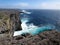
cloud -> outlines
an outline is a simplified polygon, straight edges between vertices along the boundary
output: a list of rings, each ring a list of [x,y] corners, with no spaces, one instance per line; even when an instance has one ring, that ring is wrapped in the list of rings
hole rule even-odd
[[[57,1],[53,2],[55,1],[50,2],[52,1],[48,2],[49,1],[45,2],[37,2],[39,3],[35,2],[37,3],[32,2],[34,3],[25,2],[21,2],[8,4],[0,4],[0,8],[11,8],[24,9],[60,9],[60,2],[55,2]]]
[[[30,5],[27,3],[20,3],[19,5],[23,7],[26,7]]]
[[[40,3],[40,5],[38,4],[37,8],[42,9],[60,9],[60,2],[44,2]]]
[[[30,4],[23,2],[19,2],[19,3],[7,4],[0,4],[0,8],[15,8],[20,9],[24,9],[30,6],[28,5]]]
[[[24,7],[24,9],[28,7],[29,5],[30,4],[23,2],[22,2],[12,5],[16,7],[14,8],[18,8],[23,9]]]

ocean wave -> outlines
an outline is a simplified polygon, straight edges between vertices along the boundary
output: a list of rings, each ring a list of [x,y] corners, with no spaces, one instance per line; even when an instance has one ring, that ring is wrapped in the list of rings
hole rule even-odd
[[[28,25],[25,23],[29,22],[29,18],[23,18],[21,19],[22,25],[21,23],[22,30],[20,31],[15,31],[13,36],[22,35],[20,34],[28,33],[32,35],[35,35],[40,33],[41,32],[52,29],[56,29],[54,28],[56,27],[50,24],[40,27],[36,26],[32,23]]]

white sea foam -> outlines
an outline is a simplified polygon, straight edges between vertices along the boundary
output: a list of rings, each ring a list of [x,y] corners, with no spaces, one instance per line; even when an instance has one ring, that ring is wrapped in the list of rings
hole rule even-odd
[[[22,30],[20,31],[15,31],[13,36],[17,36],[22,34],[25,33],[30,33],[31,35],[35,35],[46,30],[50,29],[54,29],[55,27],[52,25],[47,25],[40,27],[36,26],[32,23],[28,25],[25,23],[29,22],[29,18],[23,18],[21,19],[22,25],[21,23]],[[26,12],[28,11],[23,10],[24,13],[31,14]]]
[[[32,23],[29,25],[25,24],[29,21],[29,18],[24,18],[20,20],[22,21],[21,27],[22,25],[22,30],[20,31],[15,31],[13,36],[17,36],[23,34],[24,33],[28,33],[32,35],[34,35],[39,34],[39,33],[49,29],[54,29],[56,27],[52,25],[47,25],[40,27],[33,25],[33,23]]]
[[[15,31],[13,36],[21,35],[21,34],[25,33],[29,33],[29,30],[31,30],[35,28],[37,28],[37,26],[33,25],[33,24],[32,22],[29,26],[26,24],[29,20],[29,18],[23,18],[22,20],[21,18],[22,25],[21,23],[22,30],[20,31]]]
[[[31,14],[32,13],[25,10],[22,10],[23,13],[27,14]]]

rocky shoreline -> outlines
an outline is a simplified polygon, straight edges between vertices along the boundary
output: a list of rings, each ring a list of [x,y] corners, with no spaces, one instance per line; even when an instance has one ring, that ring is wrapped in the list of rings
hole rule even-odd
[[[21,30],[22,29],[21,26],[20,16],[19,18],[20,11],[16,10],[12,10],[8,9],[9,10],[0,10],[0,45],[60,45],[60,32],[56,31],[57,30],[46,31],[34,36],[33,36],[29,34],[24,34],[17,36],[13,37],[14,31]]]
[[[12,43],[14,45],[60,45],[60,32],[53,30],[49,31],[46,31],[34,36],[33,36],[29,34],[24,35],[20,36],[18,36],[14,37],[14,39]]]

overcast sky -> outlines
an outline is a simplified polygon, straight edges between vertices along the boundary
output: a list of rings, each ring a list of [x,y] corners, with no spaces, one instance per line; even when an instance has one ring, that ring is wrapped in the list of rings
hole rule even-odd
[[[60,1],[58,0],[0,0],[0,8],[11,8],[24,9],[60,9]]]

